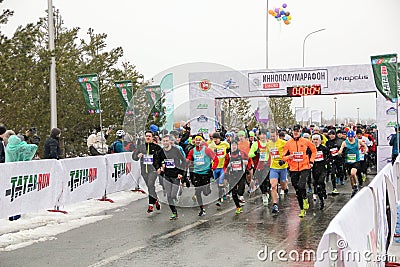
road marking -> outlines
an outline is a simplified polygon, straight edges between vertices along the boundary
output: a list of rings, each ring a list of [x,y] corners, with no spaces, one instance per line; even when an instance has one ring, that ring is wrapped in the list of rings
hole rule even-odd
[[[181,228],[174,231],[165,235],[160,237],[160,239],[164,239],[169,238],[183,232],[193,228],[204,223],[208,221],[209,220],[198,220],[196,222]]]
[[[146,247],[135,247],[113,256],[102,260],[98,262],[88,266],[89,267],[99,267],[103,266],[120,259],[121,258],[122,258],[145,248]]]

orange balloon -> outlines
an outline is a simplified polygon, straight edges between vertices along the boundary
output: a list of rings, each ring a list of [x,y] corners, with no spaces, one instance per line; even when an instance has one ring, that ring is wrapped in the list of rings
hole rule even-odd
[[[289,20],[285,20],[284,22],[286,25],[290,24],[290,21]]]
[[[272,14],[273,16],[274,12],[273,10],[269,10],[268,12],[271,16]]]

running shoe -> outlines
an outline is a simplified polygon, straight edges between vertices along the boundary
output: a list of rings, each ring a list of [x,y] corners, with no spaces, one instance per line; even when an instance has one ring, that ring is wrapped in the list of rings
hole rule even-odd
[[[159,210],[161,209],[161,206],[158,200],[156,200],[155,205],[156,209]]]
[[[302,218],[305,216],[306,212],[304,209],[302,209],[299,214],[298,216]]]
[[[148,208],[147,213],[151,213],[155,210],[154,209],[153,205],[149,205]]]
[[[219,198],[216,204],[216,206],[220,207],[223,201],[223,198]]]
[[[263,194],[262,197],[264,207],[265,206],[269,205],[268,204],[268,195],[267,194]]]
[[[289,190],[288,186],[284,191],[285,194],[287,195],[289,191]]]
[[[239,202],[243,204],[246,203],[245,198],[244,200],[244,196],[239,196]]]
[[[201,209],[198,215],[199,216],[205,216],[206,214],[205,209]]]
[[[171,217],[170,215],[170,220],[174,220],[178,219],[178,217],[177,213],[172,213]]]
[[[309,188],[307,192],[308,194],[312,194],[313,193],[312,188]]]
[[[223,195],[222,200],[228,200],[227,199],[227,195]],[[220,201],[222,202],[224,201]]]
[[[196,195],[193,195],[192,198],[193,202],[197,202],[197,199]]]
[[[365,182],[366,180],[366,174],[362,174],[362,181]]]
[[[274,213],[275,214],[279,212],[279,210],[277,204],[274,204],[272,209],[272,213]]]
[[[242,213],[242,208],[240,207],[238,208],[236,208],[235,213],[235,214],[239,214]]]
[[[339,194],[338,190],[335,188],[332,190],[332,194],[335,195]]]
[[[309,206],[308,199],[303,199],[303,208],[304,210],[308,210],[309,208]]]
[[[342,181],[339,183],[343,186],[344,185],[344,181]]]
[[[313,201],[317,201],[317,195],[315,194],[313,194]]]
[[[339,184],[340,181],[339,178],[336,178],[336,184]]]

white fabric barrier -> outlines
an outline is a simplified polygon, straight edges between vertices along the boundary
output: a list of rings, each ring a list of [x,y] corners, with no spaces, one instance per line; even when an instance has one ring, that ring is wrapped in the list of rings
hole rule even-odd
[[[42,160],[38,161],[4,163],[0,164],[0,218],[5,218],[18,214],[35,212],[48,209],[53,208],[56,202],[56,193],[60,188],[60,181],[63,175],[60,162],[56,160]]]
[[[140,165],[140,161],[132,161],[132,153],[119,153],[106,155],[107,167],[107,194],[116,192],[135,188],[138,184],[141,178]]]
[[[374,235],[375,219],[374,198],[372,192],[369,188],[363,188],[360,192],[355,195],[341,210],[334,218],[329,225],[322,238],[319,244],[317,252],[317,259],[314,266],[367,266],[363,256],[366,251],[370,251],[376,256],[376,248],[374,248],[375,233]],[[337,265],[331,265],[333,261]],[[360,255],[360,261],[358,257]]]
[[[330,223],[319,244],[317,252],[317,260],[314,266],[327,266],[333,262],[342,264],[340,266],[368,266],[372,262],[374,266],[384,266],[384,261],[388,245],[388,234],[390,229],[391,234],[389,241],[393,240],[397,216],[397,191],[399,168],[400,162],[396,162],[394,166],[387,164],[376,176],[371,182],[367,188],[364,188],[349,201],[335,217]],[[348,257],[340,257],[335,260],[328,256],[331,254],[323,255],[330,251],[339,252],[339,256],[357,255],[361,256],[360,258]],[[386,211],[387,204],[389,205],[391,217],[389,221]],[[341,247],[345,243],[345,248]]]
[[[107,179],[106,157],[102,156],[94,156],[90,157],[73,158],[61,160],[61,164],[63,169],[62,188],[61,196],[59,199],[59,206],[71,204],[93,198],[101,198],[105,194]]]

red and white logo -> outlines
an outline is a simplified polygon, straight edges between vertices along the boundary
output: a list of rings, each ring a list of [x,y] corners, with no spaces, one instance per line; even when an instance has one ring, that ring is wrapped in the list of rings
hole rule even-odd
[[[199,86],[202,91],[207,91],[211,89],[211,84],[209,80],[205,79],[201,81],[200,80]]]

